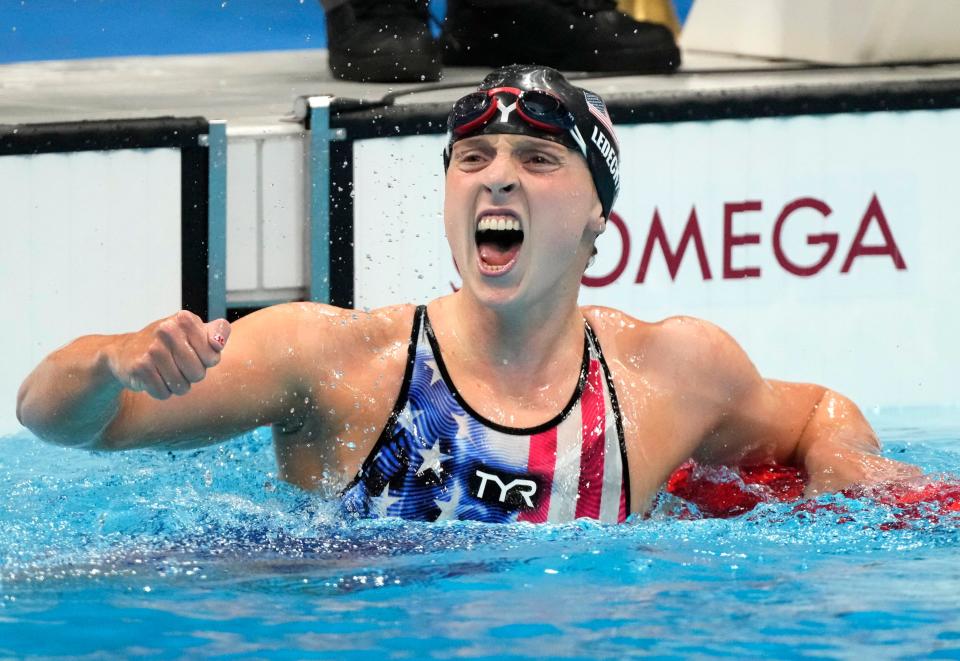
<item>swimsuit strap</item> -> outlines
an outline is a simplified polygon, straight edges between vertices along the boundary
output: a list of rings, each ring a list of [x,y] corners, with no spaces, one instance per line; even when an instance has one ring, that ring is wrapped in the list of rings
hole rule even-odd
[[[605,359],[598,339],[589,322],[585,320],[586,332],[592,351],[595,351],[603,373],[615,422],[619,442],[622,465],[622,472],[627,501],[627,514],[631,513],[630,502],[630,476],[624,428],[622,415],[612,374]]]
[[[417,355],[417,349],[422,331],[424,319],[426,315],[426,305],[418,305],[415,310],[408,350],[407,360],[403,380],[399,394],[384,426],[376,442],[355,477],[341,492],[341,496],[348,491],[369,472],[370,466],[382,448],[391,439],[391,432],[405,407],[414,373]]]

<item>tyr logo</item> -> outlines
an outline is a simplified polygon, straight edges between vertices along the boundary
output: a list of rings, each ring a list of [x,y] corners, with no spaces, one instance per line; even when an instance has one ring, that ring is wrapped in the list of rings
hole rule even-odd
[[[536,507],[534,498],[538,490],[538,483],[532,479],[515,478],[506,483],[498,474],[478,469],[475,472],[475,479],[471,480],[477,499],[498,502],[514,507],[525,506],[532,509]],[[495,483],[495,487],[487,488],[490,482]]]

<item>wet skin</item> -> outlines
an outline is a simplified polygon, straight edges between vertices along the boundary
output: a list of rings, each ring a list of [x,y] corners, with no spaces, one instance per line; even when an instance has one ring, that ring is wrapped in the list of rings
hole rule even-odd
[[[622,411],[630,471],[631,511],[644,511],[666,478],[686,459],[731,465],[770,461],[802,465],[810,472],[809,494],[918,474],[915,468],[879,457],[877,438],[853,402],[821,386],[764,380],[732,337],[705,321],[682,317],[648,324],[615,309],[576,306],[580,278],[605,221],[583,157],[553,142],[522,136],[492,134],[456,142],[445,188],[445,230],[464,284],[457,293],[432,301],[427,308],[450,376],[466,401],[483,416],[505,425],[527,428],[552,419],[570,398],[579,377],[585,319],[596,332],[610,368]],[[128,335],[83,337],[48,357],[24,382],[18,398],[18,417],[40,436],[61,444],[97,449],[201,446],[261,425],[272,424],[280,475],[303,488],[340,487],[353,477],[380,434],[398,397],[406,363],[415,307],[404,305],[364,313],[317,304],[293,303],[261,310],[230,325],[221,319],[207,324],[185,311]],[[477,240],[477,224],[483,217],[519,220],[524,238],[506,266],[487,264]]]

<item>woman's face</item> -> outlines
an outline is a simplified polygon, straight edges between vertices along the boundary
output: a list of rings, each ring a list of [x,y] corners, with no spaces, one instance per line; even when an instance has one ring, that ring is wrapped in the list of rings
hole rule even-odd
[[[466,288],[481,300],[493,305],[516,303],[531,304],[546,296],[563,295],[571,291],[575,296],[595,238],[603,229],[602,209],[586,161],[577,153],[555,142],[523,135],[496,134],[471,137],[455,142],[447,174],[444,208],[445,228],[452,252]]]

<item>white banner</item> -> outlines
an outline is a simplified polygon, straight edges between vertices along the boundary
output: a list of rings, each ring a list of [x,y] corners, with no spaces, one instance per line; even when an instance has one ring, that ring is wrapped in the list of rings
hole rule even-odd
[[[953,374],[960,365],[957,250],[960,245],[960,215],[956,200],[956,154],[960,153],[960,110],[947,110],[619,126],[623,190],[607,232],[598,242],[599,257],[585,279],[580,303],[613,306],[650,322],[681,313],[710,319],[736,336],[766,376],[822,383],[853,396],[862,405],[960,405]],[[358,141],[355,147],[355,300],[358,307],[371,308],[403,301],[424,301],[451,291],[459,282],[442,232],[442,135]]]

